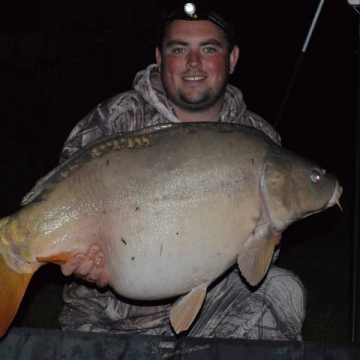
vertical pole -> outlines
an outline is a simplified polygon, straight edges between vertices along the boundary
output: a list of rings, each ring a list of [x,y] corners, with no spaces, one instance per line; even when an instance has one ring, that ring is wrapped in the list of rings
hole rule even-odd
[[[350,342],[355,343],[357,340],[357,312],[358,290],[358,249],[359,227],[358,225],[359,221],[360,191],[360,12],[359,14],[359,24],[357,44],[357,109],[356,132],[356,143],[355,166],[355,180],[354,203],[353,235],[351,259],[351,288],[350,311]]]
[[[300,67],[305,54],[314,29],[318,19],[325,0],[320,0],[317,10],[315,14],[310,28],[302,49],[297,61],[296,65],[289,83],[278,114],[273,125],[277,129],[279,125],[280,121],[288,100],[290,94],[297,76],[298,71]]]

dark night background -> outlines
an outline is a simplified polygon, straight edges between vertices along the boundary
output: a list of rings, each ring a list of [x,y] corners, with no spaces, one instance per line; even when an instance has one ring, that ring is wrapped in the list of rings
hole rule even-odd
[[[13,0],[0,2],[0,168],[1,172],[0,217],[6,216],[17,210],[21,199],[37,180],[57,165],[62,145],[75,124],[100,102],[120,92],[130,89],[134,75],[154,61],[154,27],[151,20],[160,5],[167,1],[133,0]],[[343,213],[335,208],[296,223],[284,233],[283,248],[278,265],[292,270],[301,278],[308,290],[308,312],[303,339],[314,341],[348,341],[348,315],[350,248],[352,234],[355,155],[358,14],[343,0],[326,0],[321,12],[278,129],[282,137],[284,147],[313,160],[338,176],[344,188],[342,199]],[[274,124],[287,87],[319,3],[318,1],[272,0],[224,0],[236,20],[241,54],[237,69],[230,81],[243,91],[248,108]],[[40,272],[34,278],[16,324],[31,327],[50,327],[54,324],[26,317],[32,308],[31,301],[46,297],[46,302],[50,301],[44,287],[55,293],[54,305],[48,306],[58,312],[63,280],[57,268]],[[34,313],[48,314],[42,304]],[[56,320],[57,315],[50,312],[49,316]],[[51,287],[54,281],[58,287]]]

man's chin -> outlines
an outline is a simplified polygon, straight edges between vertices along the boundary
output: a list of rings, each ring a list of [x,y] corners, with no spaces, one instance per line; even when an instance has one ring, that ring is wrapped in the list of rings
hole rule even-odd
[[[210,107],[205,101],[205,103],[201,102],[185,102],[187,103],[182,103],[178,105],[181,108],[186,111],[201,112],[205,111],[206,110]]]
[[[200,108],[207,107],[212,102],[210,97],[202,95],[200,96],[185,96],[180,98],[180,101],[182,105],[186,108],[192,107],[196,108]]]

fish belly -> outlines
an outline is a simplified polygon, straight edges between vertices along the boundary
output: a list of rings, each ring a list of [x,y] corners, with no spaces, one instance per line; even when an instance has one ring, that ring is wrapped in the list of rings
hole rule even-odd
[[[112,224],[116,224],[119,218],[122,218],[121,226],[109,226],[111,235],[106,256],[111,285],[120,295],[134,299],[143,300],[162,299],[186,293],[201,283],[211,283],[235,263],[238,255],[256,225],[261,212],[256,203],[247,199],[236,197],[225,201],[215,194],[209,194],[195,199],[183,199],[181,205],[178,199],[175,203],[181,206],[175,206],[172,198],[159,200],[155,207],[151,206],[149,201],[135,211],[125,208],[123,213],[108,221]],[[136,204],[132,204],[131,208],[136,208]],[[131,213],[131,219],[127,218]],[[243,212],[243,216],[238,215]]]

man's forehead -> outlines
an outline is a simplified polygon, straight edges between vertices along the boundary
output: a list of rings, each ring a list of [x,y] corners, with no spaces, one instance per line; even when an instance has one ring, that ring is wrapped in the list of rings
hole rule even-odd
[[[167,26],[165,34],[164,41],[166,43],[173,41],[173,40],[186,42],[193,41],[197,41],[202,42],[208,39],[213,41],[217,41],[221,43],[226,42],[226,36],[223,30],[211,22],[207,20],[190,21],[184,20],[175,20]]]

